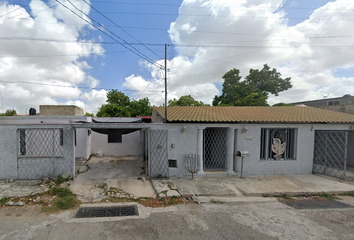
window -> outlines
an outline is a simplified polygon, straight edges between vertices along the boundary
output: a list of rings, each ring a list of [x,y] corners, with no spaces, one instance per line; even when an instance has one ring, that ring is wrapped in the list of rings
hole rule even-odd
[[[22,155],[26,155],[26,130],[20,130],[20,154]]]
[[[60,144],[62,147],[64,140],[64,138],[63,129],[60,129]]]
[[[328,102],[328,106],[333,106],[333,101],[329,101],[331,102]]]
[[[261,129],[261,135],[260,158],[263,160],[296,160],[296,129],[286,128],[277,128],[275,129]]]
[[[122,135],[116,135],[108,134],[108,143],[122,143]]]
[[[173,160],[170,159],[168,160],[169,168],[177,168],[177,160]]]
[[[334,101],[334,105],[336,106],[340,105],[340,101]]]

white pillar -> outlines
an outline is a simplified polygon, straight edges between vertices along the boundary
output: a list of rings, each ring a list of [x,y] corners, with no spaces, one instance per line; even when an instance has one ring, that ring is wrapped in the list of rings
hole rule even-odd
[[[199,166],[200,168],[197,174],[198,176],[202,176],[207,174],[204,172],[203,155],[203,144],[204,146],[203,139],[203,130],[202,128],[198,128],[197,131],[197,153],[199,157]]]
[[[229,175],[236,175],[236,173],[234,171],[234,149],[235,129],[229,128],[227,131],[227,144],[226,142],[227,148],[227,153],[226,157],[227,165],[227,169],[226,170]]]

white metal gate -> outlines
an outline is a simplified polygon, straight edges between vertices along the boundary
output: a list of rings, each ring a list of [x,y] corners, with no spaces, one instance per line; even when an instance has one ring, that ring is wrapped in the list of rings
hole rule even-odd
[[[226,163],[227,149],[226,145],[227,137],[227,128],[205,128],[204,131],[204,170],[226,170]]]
[[[149,176],[152,178],[169,178],[168,154],[167,143],[167,130],[148,130],[147,140],[148,154]]]
[[[314,159],[313,160],[313,172],[336,177],[342,178],[346,178],[346,167],[347,151],[348,131],[315,131]]]

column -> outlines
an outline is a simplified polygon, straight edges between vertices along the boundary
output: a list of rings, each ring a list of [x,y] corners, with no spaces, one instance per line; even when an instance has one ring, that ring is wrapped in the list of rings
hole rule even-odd
[[[236,173],[234,171],[234,147],[235,133],[235,129],[231,128],[230,127],[227,131],[227,143],[226,141],[227,151],[226,158],[227,164],[227,168],[226,170],[229,175],[236,175]]]
[[[199,165],[200,169],[197,174],[198,176],[202,176],[206,175],[206,174],[203,169],[204,168],[203,159],[203,144],[204,146],[203,137],[203,128],[198,128],[197,131],[197,153],[199,157]]]

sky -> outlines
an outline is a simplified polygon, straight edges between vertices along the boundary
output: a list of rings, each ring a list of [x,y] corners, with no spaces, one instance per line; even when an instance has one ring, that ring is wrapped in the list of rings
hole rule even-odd
[[[243,77],[247,76],[250,69],[261,69],[265,63],[278,70],[283,78],[291,77],[293,87],[277,96],[270,95],[268,101],[270,105],[280,102],[287,103],[343,96],[347,94],[354,95],[354,1],[350,0],[237,0],[144,0],[109,0],[105,1],[73,0],[16,0],[6,1],[0,0],[0,113],[14,108],[18,114],[28,114],[29,107],[39,109],[39,105],[75,105],[83,108],[85,112],[96,113],[101,105],[105,103],[107,92],[115,88],[135,100],[148,97],[153,105],[162,105],[165,99],[164,84],[165,44],[167,44],[167,66],[168,100],[189,94],[199,101],[211,104],[213,97],[221,93],[224,74],[233,68],[239,69]]]

